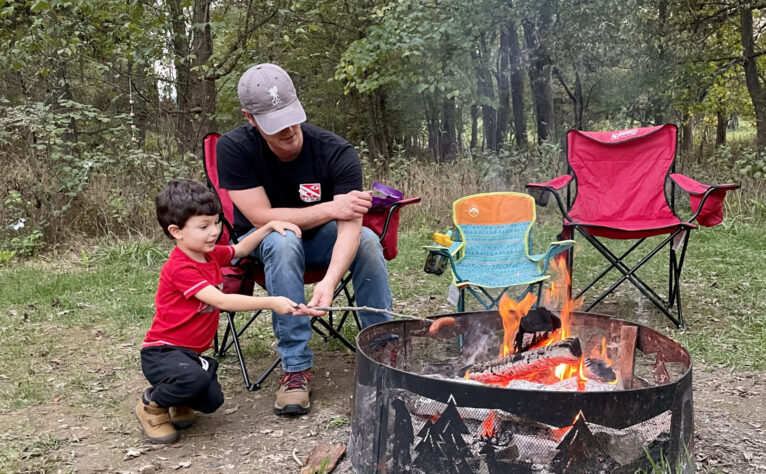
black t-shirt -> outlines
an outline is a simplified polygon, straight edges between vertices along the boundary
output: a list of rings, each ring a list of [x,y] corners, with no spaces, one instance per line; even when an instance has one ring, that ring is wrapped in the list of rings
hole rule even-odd
[[[254,126],[248,124],[241,126],[221,136],[216,148],[220,187],[229,190],[243,190],[263,186],[272,208],[298,208],[332,200],[335,195],[362,189],[362,173],[360,159],[351,144],[331,132],[303,122],[301,126],[303,134],[303,147],[298,156],[289,162],[280,161]],[[254,227],[235,206],[235,230],[239,236]]]

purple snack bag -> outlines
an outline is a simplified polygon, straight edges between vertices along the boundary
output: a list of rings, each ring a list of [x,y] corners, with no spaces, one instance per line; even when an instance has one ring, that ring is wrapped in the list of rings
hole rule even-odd
[[[386,197],[378,196],[373,196],[372,201],[372,205],[370,211],[381,211],[386,209],[396,202],[403,198],[403,193],[397,189],[389,187],[378,182],[373,182],[372,189],[384,195]]]

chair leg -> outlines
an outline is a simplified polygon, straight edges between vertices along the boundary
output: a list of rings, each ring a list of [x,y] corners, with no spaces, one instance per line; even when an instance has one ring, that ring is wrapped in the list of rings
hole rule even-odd
[[[567,300],[572,300],[572,281],[574,257],[574,253],[573,248],[569,248],[561,255],[554,258],[566,258],[566,267],[569,278],[566,289],[566,294]],[[574,230],[570,227],[564,227],[564,228],[559,236],[559,240],[574,240]]]
[[[256,390],[260,388],[260,383],[256,384],[251,384],[246,364],[241,348],[239,340],[238,332],[235,325],[234,318],[234,313],[226,311],[228,323],[227,330],[231,329],[230,333],[232,337],[232,343],[233,343],[242,374],[244,383],[247,390],[252,391]],[[266,377],[262,376],[260,380],[261,381]],[[269,372],[273,370],[273,367]]]
[[[615,282],[593,302],[584,311],[589,311],[622,283],[627,279],[668,318],[680,328],[683,323],[681,319],[673,316],[668,309],[672,303],[666,302],[647,284],[634,273],[655,255],[666,245],[670,244],[675,236],[681,231],[677,231],[668,236],[663,242],[631,268],[620,262],[612,252],[597,239],[578,228],[581,234],[617,269],[624,275]]]
[[[591,288],[614,268],[615,268],[615,265],[610,265],[604,270],[592,281],[584,288],[578,292],[574,299],[578,299],[586,292]],[[629,255],[645,241],[645,239],[640,239],[629,249],[625,252],[618,258],[616,258],[616,261],[622,263],[627,256]]]

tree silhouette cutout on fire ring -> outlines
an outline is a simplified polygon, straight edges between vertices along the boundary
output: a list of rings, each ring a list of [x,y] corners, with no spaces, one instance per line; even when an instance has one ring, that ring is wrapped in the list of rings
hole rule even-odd
[[[474,473],[469,461],[475,459],[462,436],[470,434],[458,411],[454,398],[451,394],[446,408],[436,421],[427,420],[423,427],[417,435],[421,440],[415,447],[416,454],[413,465],[425,472],[453,473],[458,474],[470,474]]]
[[[527,474],[535,472],[531,465],[523,461],[516,462],[519,456],[519,451],[517,447],[511,444],[513,436],[512,433],[501,433],[495,428],[494,422],[490,428],[491,433],[483,432],[479,440],[480,445],[479,452],[482,456],[487,468],[488,474]],[[504,458],[510,457],[510,460],[500,459],[499,454]]]
[[[568,473],[595,472],[610,472],[620,465],[604,451],[587,425],[583,414],[581,411],[574,424],[561,441],[557,447],[558,452],[552,462],[551,466],[555,472]]]
[[[411,459],[411,455],[410,451],[414,438],[411,417],[404,401],[400,399],[395,399],[392,403],[395,413],[393,440],[393,455],[391,471],[395,473],[410,471]]]

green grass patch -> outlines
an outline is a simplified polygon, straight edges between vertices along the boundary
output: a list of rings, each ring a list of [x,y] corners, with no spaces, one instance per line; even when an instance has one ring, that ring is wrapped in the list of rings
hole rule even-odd
[[[18,263],[0,268],[0,358],[0,410],[11,410],[49,402],[56,396],[71,404],[107,408],[119,402],[109,391],[140,371],[138,349],[153,315],[153,300],[160,268],[168,247],[149,243],[117,243],[111,248],[101,248],[82,259]],[[685,316],[690,329],[680,332],[627,282],[613,295],[592,310],[653,326],[681,342],[692,352],[694,362],[706,366],[725,366],[737,370],[757,371],[766,369],[766,318],[762,309],[766,294],[766,281],[760,261],[766,250],[761,224],[728,220],[721,226],[692,232],[682,283]],[[420,229],[401,234],[399,256],[388,264],[395,312],[424,316],[455,311],[445,300],[450,281],[449,271],[439,277],[423,273],[425,253],[421,246],[430,243],[433,229]],[[248,329],[242,346],[251,369],[267,365],[276,353],[269,314]],[[575,289],[604,266],[604,260],[578,238],[574,281]],[[662,294],[667,292],[667,252],[662,253],[638,273]],[[535,252],[541,252],[558,231],[555,221],[541,216],[542,225],[535,229]],[[328,346],[316,337],[311,345],[322,350],[344,350],[344,346],[331,339]],[[342,332],[351,341],[355,336],[355,325],[349,320]],[[236,368],[233,349],[225,364]],[[611,242],[618,250],[628,245],[624,242]],[[585,296],[592,297],[599,288],[593,288]],[[613,270],[607,277],[610,281],[617,276]]]

